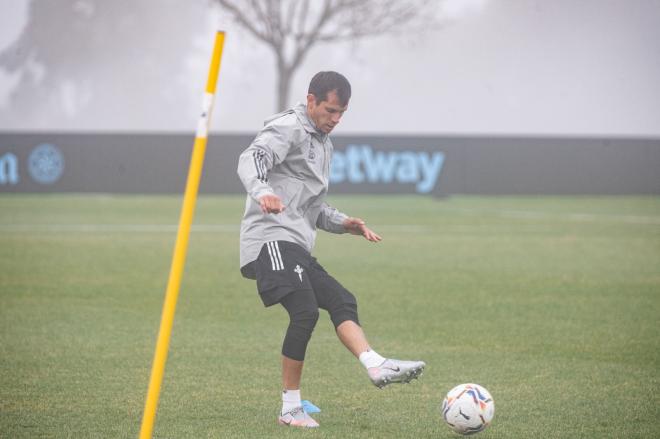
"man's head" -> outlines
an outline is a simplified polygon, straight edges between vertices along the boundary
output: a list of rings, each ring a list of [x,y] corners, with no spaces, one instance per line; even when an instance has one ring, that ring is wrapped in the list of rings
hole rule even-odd
[[[317,73],[311,80],[307,97],[307,108],[308,114],[315,124],[317,129],[327,134],[331,132],[338,123],[343,114],[347,109],[351,94],[351,86],[347,79],[342,75],[336,72],[330,71]]]

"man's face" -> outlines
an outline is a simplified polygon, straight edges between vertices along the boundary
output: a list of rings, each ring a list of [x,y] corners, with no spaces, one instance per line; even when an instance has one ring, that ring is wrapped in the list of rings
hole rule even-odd
[[[327,134],[329,134],[339,122],[344,113],[347,109],[348,105],[341,106],[335,90],[334,90],[327,93],[327,99],[322,101],[317,104],[315,96],[311,94],[308,94],[307,99],[307,109],[309,117],[313,120],[317,129]]]

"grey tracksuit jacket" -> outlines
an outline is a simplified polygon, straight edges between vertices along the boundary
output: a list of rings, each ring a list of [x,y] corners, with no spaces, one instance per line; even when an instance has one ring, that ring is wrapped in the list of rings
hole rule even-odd
[[[270,117],[249,147],[240,156],[237,172],[247,192],[245,211],[240,230],[240,267],[257,259],[264,242],[280,240],[296,243],[311,253],[315,242],[317,227],[333,233],[344,233],[343,221],[348,217],[324,202],[328,189],[330,166],[333,147],[328,135],[317,130],[308,115],[305,104],[298,103],[293,108]],[[286,210],[278,214],[263,214],[258,201],[264,194],[277,194],[282,200]]]

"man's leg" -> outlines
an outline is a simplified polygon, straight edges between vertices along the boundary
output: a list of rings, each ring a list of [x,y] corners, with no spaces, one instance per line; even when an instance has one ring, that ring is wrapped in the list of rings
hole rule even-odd
[[[355,297],[330,275],[317,263],[313,263],[310,277],[319,307],[328,311],[337,333],[339,339],[352,354],[357,357],[366,369],[370,379],[375,386],[381,388],[391,383],[407,383],[421,375],[425,366],[423,361],[404,361],[392,359],[386,359],[370,348],[365,335],[359,323],[357,308],[357,303]]]
[[[288,313],[290,320],[282,346],[281,354],[282,374],[282,408],[277,422],[284,425],[304,427],[318,427],[317,423],[303,411],[300,395],[300,385],[306,349],[319,316],[318,305],[306,269],[310,255],[305,249],[293,243],[284,241],[270,241],[263,244],[257,260],[243,267],[241,272],[248,277],[256,278],[258,292],[265,306],[271,306],[278,303],[282,305]]]
[[[319,317],[318,306],[314,293],[307,290],[294,291],[287,295],[280,301],[281,305],[285,308],[289,315],[290,320],[284,340],[282,348],[283,362],[283,378],[284,384],[290,383],[299,385],[300,381],[306,349]]]
[[[337,326],[336,331],[339,339],[350,352],[358,359],[362,353],[369,350],[370,348],[365,335],[362,329],[358,324],[351,320],[346,320]]]
[[[300,385],[304,361],[300,361],[289,358],[282,354],[282,377],[283,389],[300,389]]]
[[[280,302],[289,314],[290,321],[282,348],[282,409],[278,422],[283,425],[306,427],[318,427],[318,423],[311,418],[302,408],[300,392],[300,386],[306,348],[319,316],[318,307],[314,293],[310,290],[301,290],[292,292],[283,298]]]

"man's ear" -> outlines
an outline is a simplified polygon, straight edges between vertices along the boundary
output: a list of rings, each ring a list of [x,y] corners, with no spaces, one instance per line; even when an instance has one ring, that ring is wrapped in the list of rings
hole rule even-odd
[[[307,103],[308,107],[316,104],[316,97],[311,93],[307,95]]]

